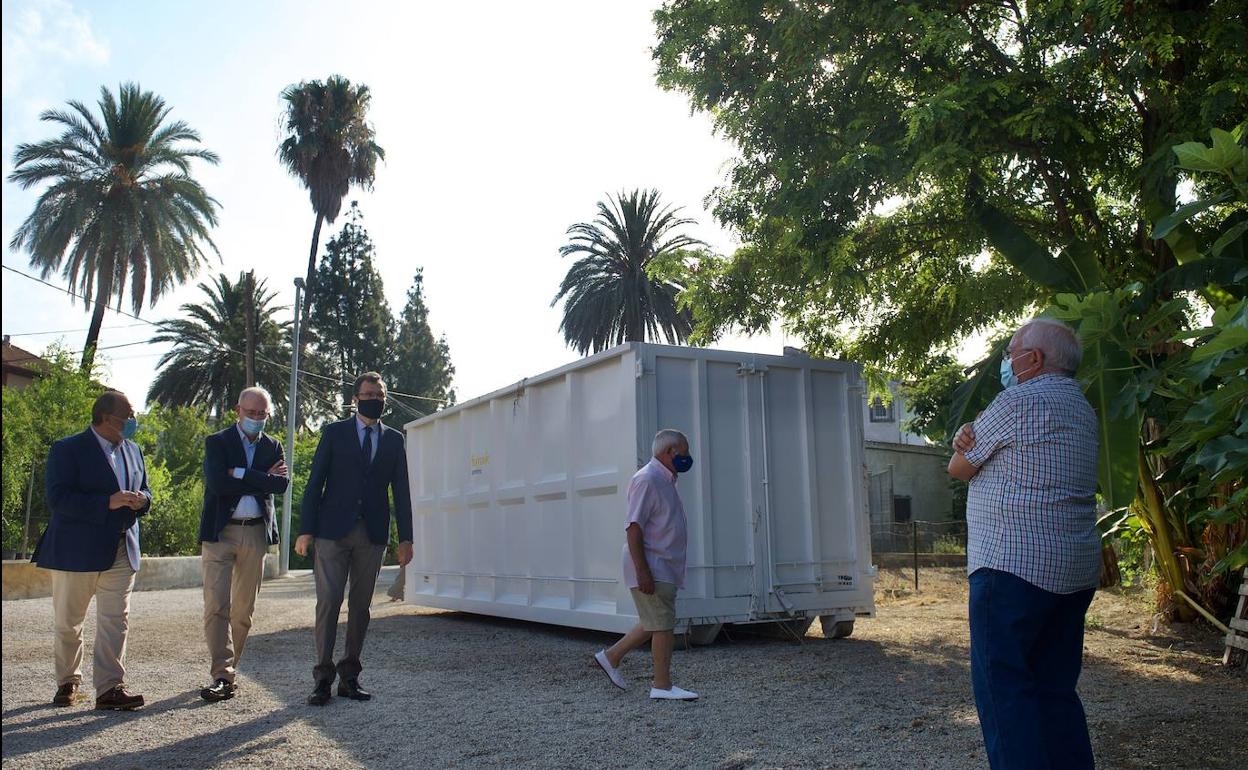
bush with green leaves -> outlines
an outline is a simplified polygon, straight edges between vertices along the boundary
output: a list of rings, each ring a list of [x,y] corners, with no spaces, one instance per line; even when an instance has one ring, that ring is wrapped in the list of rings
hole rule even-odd
[[[26,543],[28,549],[32,548],[49,518],[44,493],[44,466],[49,449],[56,440],[83,430],[90,424],[91,407],[100,390],[90,373],[82,373],[68,351],[54,344],[44,355],[47,364],[38,363],[42,375],[24,389],[3,388],[3,547],[7,551],[21,551],[28,495],[30,500],[31,524]]]

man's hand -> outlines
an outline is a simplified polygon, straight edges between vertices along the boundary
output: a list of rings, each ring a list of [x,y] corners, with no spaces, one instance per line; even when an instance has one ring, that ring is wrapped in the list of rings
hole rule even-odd
[[[122,490],[112,494],[109,499],[109,509],[114,510],[125,508],[136,510],[146,504],[147,500],[144,495],[130,491]]]
[[[651,572],[647,569],[638,573],[638,588],[643,594],[652,595],[655,591],[655,582]]]
[[[301,556],[307,556],[310,547],[313,541],[313,535],[309,534],[302,534],[297,537],[294,545],[294,549],[297,554]]]
[[[268,470],[268,474],[284,477],[289,477],[289,472],[284,460],[280,460]]]
[[[409,541],[398,542],[397,551],[397,557],[400,567],[405,566],[413,559],[413,544]]]
[[[966,423],[961,426],[958,431],[953,440],[953,446],[955,450],[964,454],[972,450],[975,445],[975,436],[973,428],[973,423]]]

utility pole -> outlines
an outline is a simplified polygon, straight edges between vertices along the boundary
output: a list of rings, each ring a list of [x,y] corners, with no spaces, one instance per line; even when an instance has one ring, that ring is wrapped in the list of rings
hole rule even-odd
[[[254,278],[254,269],[245,274],[244,280],[245,302],[246,347],[245,354],[245,371],[246,387],[252,387],[256,385],[256,340],[255,276]]]
[[[298,398],[297,394],[300,341],[300,326],[302,295],[305,284],[303,278],[294,278],[295,295],[291,369],[287,413],[287,434],[286,461],[291,482],[284,497],[281,532],[281,543],[279,559],[279,575],[283,576],[288,575],[291,544],[291,521],[294,489],[293,482],[295,467],[295,433],[297,421]]]

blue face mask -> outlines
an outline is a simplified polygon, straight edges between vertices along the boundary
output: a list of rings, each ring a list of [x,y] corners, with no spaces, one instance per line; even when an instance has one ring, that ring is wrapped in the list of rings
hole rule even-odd
[[[257,435],[262,432],[266,424],[266,420],[259,420],[244,416],[240,420],[240,425],[245,434],[252,435]]]
[[[673,456],[673,466],[676,472],[682,474],[688,472],[692,467],[694,463],[693,458],[689,455],[678,454]]]
[[[1000,379],[1003,389],[1010,389],[1018,384],[1017,378],[1012,367],[1012,359],[1003,356],[1000,368]]]
[[[128,440],[133,438],[137,431],[138,425],[138,420],[134,417],[129,417],[123,424],[121,431],[122,438]]]

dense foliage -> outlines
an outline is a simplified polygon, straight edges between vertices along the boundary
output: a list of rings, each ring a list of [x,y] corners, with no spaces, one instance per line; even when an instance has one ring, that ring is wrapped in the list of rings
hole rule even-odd
[[[362,225],[363,217],[357,205],[353,202],[347,221],[336,236],[327,243],[309,294],[312,310],[308,332],[317,356],[325,367],[325,373],[345,383],[334,397],[348,404],[352,396],[351,381],[362,371],[380,371],[394,354],[395,323],[384,293],[383,281],[374,264],[375,248],[369,235]]]
[[[405,306],[399,318],[398,329],[391,360],[383,370],[392,391],[409,394],[418,398],[393,396],[420,413],[429,413],[454,402],[457,395],[451,385],[455,370],[445,336],[435,337],[428,320],[428,309],[425,304],[423,271],[419,267],[408,290]]]
[[[725,185],[712,194],[716,216],[740,235],[744,246],[731,256],[703,258],[688,271],[685,303],[696,315],[695,339],[708,340],[733,325],[762,330],[776,314],[814,350],[863,360],[883,375],[912,381],[912,390],[931,401],[927,423],[944,422],[947,432],[995,394],[999,344],[942,411],[939,394],[949,386],[950,362],[971,339],[1000,332],[1042,309],[1076,325],[1087,349],[1081,379],[1102,423],[1101,494],[1114,519],[1126,511],[1150,536],[1164,583],[1162,609],[1190,617],[1187,604],[1172,601],[1180,591],[1219,611],[1228,593],[1222,575],[1242,561],[1245,535],[1242,477],[1232,475],[1245,443],[1240,333],[1223,338],[1201,321],[1208,313],[1235,329],[1242,309],[1244,204],[1233,178],[1243,147],[1242,127],[1248,115],[1248,9],[1242,0],[1171,2],[933,3],[674,0],[657,13],[659,82],[689,95],[695,108],[713,112],[717,129],[741,150]],[[1180,426],[1211,410],[1230,418],[1209,420],[1204,434]],[[1183,180],[1203,199],[1198,207],[1180,206]],[[1212,148],[1181,143],[1236,127],[1213,135]],[[1176,173],[1179,166],[1209,174],[1194,177]]]

